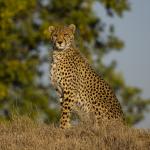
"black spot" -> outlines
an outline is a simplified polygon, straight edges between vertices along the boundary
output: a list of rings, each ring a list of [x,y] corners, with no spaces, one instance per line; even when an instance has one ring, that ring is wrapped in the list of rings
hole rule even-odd
[[[68,101],[68,98],[65,98],[65,101]]]
[[[91,103],[96,104],[96,102],[94,101]]]
[[[67,115],[67,112],[63,112],[64,115]]]
[[[66,106],[63,108],[68,109],[68,107]]]

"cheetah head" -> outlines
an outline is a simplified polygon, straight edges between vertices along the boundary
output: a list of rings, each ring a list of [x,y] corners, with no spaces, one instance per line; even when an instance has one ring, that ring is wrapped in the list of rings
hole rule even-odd
[[[49,31],[51,35],[50,41],[52,42],[54,49],[59,50],[64,50],[68,48],[72,45],[74,41],[74,37],[75,29],[76,28],[74,24],[70,24],[72,25],[61,27],[59,27],[49,26]]]

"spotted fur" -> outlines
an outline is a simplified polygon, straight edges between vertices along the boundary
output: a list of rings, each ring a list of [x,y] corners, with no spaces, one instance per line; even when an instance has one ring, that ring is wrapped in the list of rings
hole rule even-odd
[[[51,67],[51,81],[53,85],[56,89],[60,99],[62,111],[60,122],[61,128],[65,128],[70,127],[70,114],[72,110],[74,105],[76,105],[86,112],[94,112],[97,122],[107,120],[119,120],[123,122],[124,116],[122,111],[121,106],[114,93],[112,89],[106,81],[104,81],[102,77],[96,73],[92,67],[89,64],[86,58],[85,59],[76,47],[75,48],[74,41],[75,25],[71,24],[70,26],[60,27],[49,26],[49,31],[51,35],[51,40],[53,47],[53,51]]]

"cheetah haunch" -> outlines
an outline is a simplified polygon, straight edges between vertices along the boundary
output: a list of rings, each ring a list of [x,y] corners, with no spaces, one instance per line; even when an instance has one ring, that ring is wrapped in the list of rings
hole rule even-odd
[[[51,40],[53,47],[53,51],[51,69],[51,81],[56,90],[58,95],[59,95],[62,109],[62,112],[60,122],[60,128],[66,128],[70,127],[70,115],[74,105],[76,105],[86,112],[88,113],[93,112],[95,116],[97,122],[109,120],[120,120],[122,123],[124,120],[124,116],[122,111],[121,106],[115,95],[113,91],[106,81],[103,80],[101,76],[97,74],[89,64],[87,60],[82,55],[76,47],[74,41],[75,25],[71,24],[71,25],[63,27],[58,27],[50,26],[49,31],[51,35]]]

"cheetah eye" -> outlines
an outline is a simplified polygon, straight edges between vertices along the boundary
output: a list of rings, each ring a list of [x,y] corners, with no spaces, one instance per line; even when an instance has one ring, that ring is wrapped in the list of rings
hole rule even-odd
[[[67,32],[66,34],[65,32],[64,36],[68,36]]]
[[[56,38],[57,36],[57,34],[54,34],[53,37]]]

